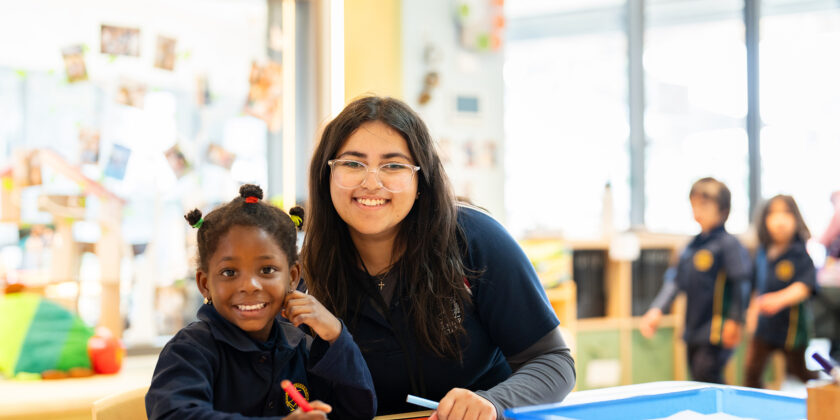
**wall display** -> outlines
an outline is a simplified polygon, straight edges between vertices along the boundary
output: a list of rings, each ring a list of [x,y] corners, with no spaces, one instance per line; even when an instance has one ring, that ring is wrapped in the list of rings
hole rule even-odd
[[[270,131],[276,131],[280,129],[282,121],[282,66],[274,62],[269,62],[264,65],[260,65],[255,62],[252,65],[249,79],[250,85],[248,97],[245,108],[247,114],[252,115],[265,121]]]
[[[88,76],[84,56],[84,47],[81,45],[74,45],[62,49],[62,54],[68,83],[73,83],[88,80]]]
[[[443,138],[437,144],[438,148],[438,152],[440,156],[441,160],[444,165],[450,164],[453,160],[453,150],[452,141],[448,138]]]
[[[236,157],[237,156],[233,153],[216,144],[209,144],[207,151],[207,157],[209,162],[227,169],[230,170]]]
[[[504,0],[456,0],[456,21],[458,25],[461,46],[470,50],[482,52],[499,50],[502,46],[502,34],[504,26]]]
[[[478,154],[477,163],[479,167],[490,169],[495,169],[497,166],[497,142],[492,140],[487,140],[481,144]]]
[[[421,105],[426,105],[432,98],[433,89],[440,84],[440,75],[438,69],[442,61],[443,55],[441,49],[432,44],[428,44],[424,49],[423,60],[425,66],[427,70],[423,78],[423,87],[418,99],[418,103]]]
[[[174,68],[176,56],[175,52],[176,44],[176,39],[165,37],[159,35],[157,39],[155,59],[155,67],[166,70],[172,71]]]
[[[100,139],[100,130],[89,127],[81,127],[79,130],[80,158],[80,162],[83,164],[93,164],[97,163],[99,159]]]
[[[196,77],[196,104],[201,107],[202,106],[208,106],[212,104],[212,98],[207,77],[206,75],[201,75]]]
[[[127,164],[131,154],[131,149],[115,143],[111,151],[110,157],[104,172],[104,175],[110,177],[120,180],[124,179]]]
[[[179,146],[177,144],[166,150],[165,155],[169,164],[177,178],[179,179],[189,172],[190,166]]]
[[[140,30],[136,28],[129,28],[105,25],[101,25],[101,53],[115,55],[140,56]]]
[[[116,98],[115,99],[117,103],[143,109],[146,91],[146,86],[136,82],[122,82],[117,90]]]
[[[468,140],[463,143],[463,153],[465,157],[465,166],[470,167],[474,167],[476,164],[476,146],[474,140]]]

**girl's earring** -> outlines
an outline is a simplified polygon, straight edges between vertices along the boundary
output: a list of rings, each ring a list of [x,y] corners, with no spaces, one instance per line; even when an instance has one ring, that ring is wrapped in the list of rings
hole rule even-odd
[[[204,297],[203,302],[205,304],[210,304],[212,303],[212,299],[208,298],[209,297]]]

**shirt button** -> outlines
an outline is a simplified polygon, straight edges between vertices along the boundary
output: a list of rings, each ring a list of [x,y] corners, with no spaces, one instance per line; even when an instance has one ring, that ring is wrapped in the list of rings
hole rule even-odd
[[[267,356],[265,355],[261,355],[259,359],[259,363],[265,363],[267,360]]]
[[[274,401],[270,401],[268,405],[269,410],[274,408]]]

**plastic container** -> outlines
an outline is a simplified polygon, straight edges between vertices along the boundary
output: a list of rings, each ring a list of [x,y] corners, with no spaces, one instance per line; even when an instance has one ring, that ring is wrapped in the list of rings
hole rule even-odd
[[[564,405],[560,403],[510,409],[505,411],[505,415],[512,419],[526,420],[539,419],[624,419],[622,420],[664,418],[686,410],[691,410],[701,414],[711,414],[722,413],[737,417],[763,419],[806,419],[806,399],[736,388],[709,386],[690,390],[648,395],[594,402]]]

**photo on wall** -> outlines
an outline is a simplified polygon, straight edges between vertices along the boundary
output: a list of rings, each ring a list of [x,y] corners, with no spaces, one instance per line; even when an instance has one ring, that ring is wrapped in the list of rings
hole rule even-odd
[[[177,144],[165,151],[166,159],[178,179],[179,179],[189,172],[190,166],[179,146]]]
[[[176,57],[175,51],[176,47],[176,40],[173,38],[164,37],[159,35],[157,38],[156,52],[155,57],[155,67],[166,70],[172,71],[174,68]]]
[[[86,68],[86,64],[84,58],[84,47],[81,45],[74,45],[62,49],[62,54],[68,83],[73,83],[88,80],[88,76]]]
[[[255,62],[252,65],[249,79],[250,85],[249,93],[245,109],[245,113],[256,117],[262,120],[267,124],[270,131],[276,131],[280,129],[282,122],[282,67],[279,63],[269,62],[264,65],[260,65]]]
[[[127,164],[131,154],[131,149],[115,143],[111,152],[110,157],[103,175],[120,180],[123,180],[126,172]]]
[[[143,109],[146,91],[146,86],[140,83],[127,81],[123,81],[118,87],[115,99],[117,103]]]
[[[96,164],[99,159],[100,133],[99,130],[89,127],[81,127],[79,130],[80,156],[80,162],[83,164]]]
[[[195,97],[197,106],[208,106],[212,104],[212,97],[207,76],[205,75],[200,75],[196,77],[196,95]]]
[[[210,163],[223,167],[230,170],[236,157],[234,153],[231,152],[216,144],[209,144],[207,151],[207,158]]]
[[[140,30],[136,28],[131,28],[105,25],[101,25],[101,37],[100,41],[102,54],[134,56],[136,57],[140,55]]]

